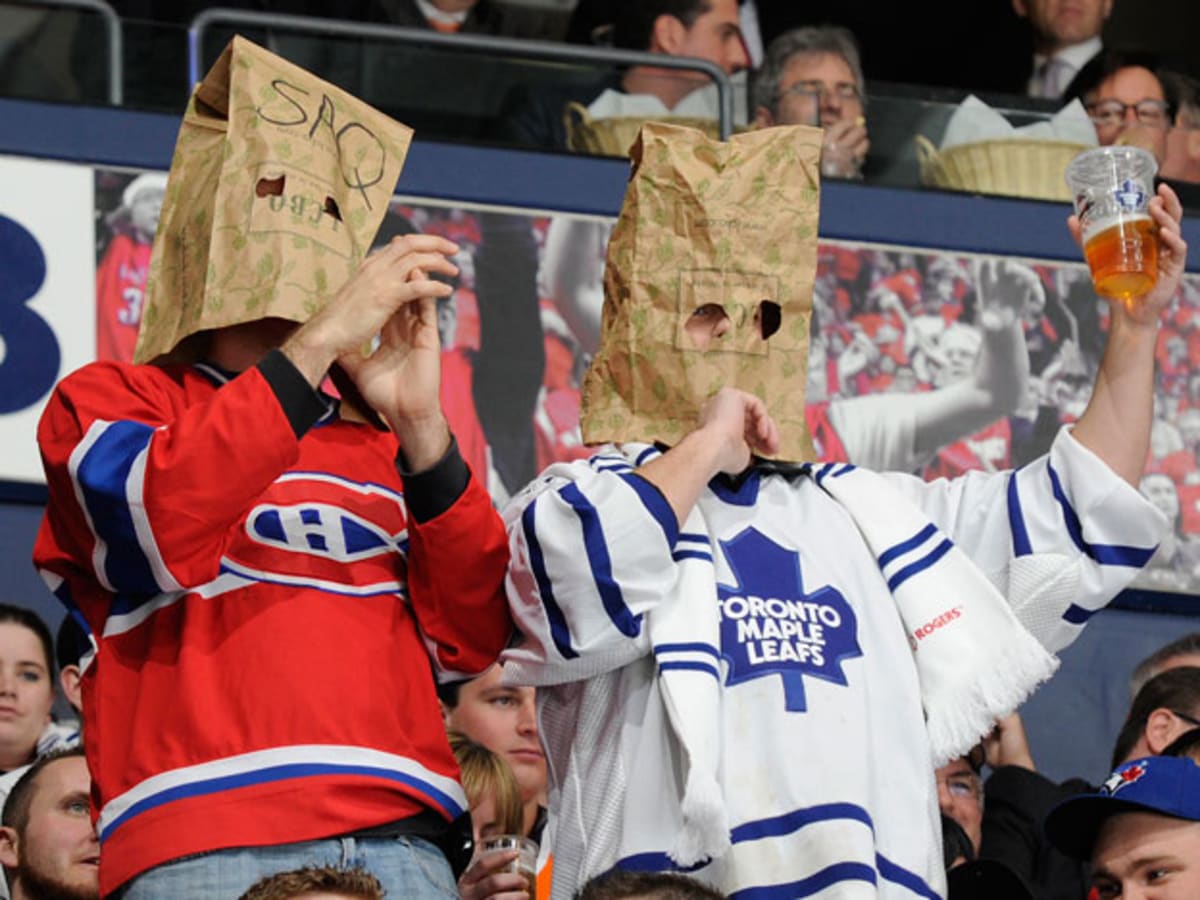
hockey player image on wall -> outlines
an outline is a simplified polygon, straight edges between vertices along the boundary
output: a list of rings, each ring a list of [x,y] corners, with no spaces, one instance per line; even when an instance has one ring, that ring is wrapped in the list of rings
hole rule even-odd
[[[440,405],[436,300],[449,294],[456,244],[436,235],[406,234],[365,259],[407,154],[411,130],[261,48],[236,37],[189,103],[167,186],[133,364],[100,360],[62,379],[48,403],[37,433],[50,493],[33,560],[56,595],[87,622],[98,646],[81,684],[94,815],[103,850],[99,874],[102,895],[142,898],[239,896],[263,875],[352,858],[397,897],[458,897],[450,857],[463,846],[451,823],[470,823],[436,698],[435,681],[474,677],[492,665],[513,631],[502,588],[507,556],[502,523],[482,485],[463,462]],[[317,390],[336,368],[343,403]]]
[[[1107,347],[1090,403],[1073,427],[1062,428],[1047,454],[1020,469],[928,482],[907,474],[879,474],[844,463],[816,463],[804,412],[811,296],[815,266],[819,131],[779,128],[715,142],[687,129],[647,124],[633,150],[634,169],[608,251],[601,345],[584,382],[583,435],[601,449],[588,460],[552,466],[504,509],[510,542],[509,603],[525,639],[505,653],[506,680],[537,686],[549,771],[556,896],[609,869],[684,870],[729,895],[796,897],[833,887],[839,897],[941,897],[946,889],[933,769],[964,752],[1056,669],[1056,655],[1150,558],[1167,523],[1136,487],[1147,456],[1157,319],[1178,286],[1185,259],[1178,199],[1165,187],[1152,202],[1161,256],[1157,287],[1131,307],[1113,304]],[[1035,274],[1009,262],[985,267],[978,282],[988,305],[1021,309]]]
[[[153,241],[161,210],[167,176],[155,173],[146,173],[132,177],[122,190],[120,205],[103,217],[111,237],[98,264],[96,280],[97,332],[96,359],[132,362],[144,301],[144,295]],[[98,178],[111,177],[111,173],[98,173]]]

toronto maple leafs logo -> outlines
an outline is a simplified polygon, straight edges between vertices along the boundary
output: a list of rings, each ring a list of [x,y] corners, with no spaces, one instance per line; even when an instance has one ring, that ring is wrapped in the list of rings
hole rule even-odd
[[[777,673],[783,680],[786,710],[799,713],[807,709],[803,675],[842,685],[848,684],[841,665],[844,660],[863,655],[857,641],[857,619],[843,595],[830,585],[807,592],[804,586],[799,554],[779,546],[753,528],[746,529],[731,540],[719,542],[736,581],[734,585],[717,584],[721,613],[721,652],[728,664],[727,686]]]
[[[1146,201],[1146,195],[1143,185],[1138,181],[1131,179],[1127,179],[1114,190],[1113,194],[1117,202],[1123,209],[1136,211],[1142,208]]]
[[[1100,789],[1101,794],[1112,796],[1122,789],[1141,779],[1147,773],[1147,766],[1141,763],[1135,763],[1123,767],[1114,772],[1106,781]]]

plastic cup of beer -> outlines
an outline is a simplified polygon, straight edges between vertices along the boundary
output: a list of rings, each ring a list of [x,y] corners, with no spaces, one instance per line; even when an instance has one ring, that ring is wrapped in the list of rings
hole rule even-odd
[[[1075,210],[1081,225],[1084,252],[1097,293],[1129,305],[1152,288],[1157,280],[1157,229],[1148,212],[1148,203],[1155,194],[1154,179],[1158,166],[1152,154],[1142,148],[1130,146],[1106,146],[1087,150],[1075,157],[1066,168],[1066,180],[1073,193]]]
[[[520,855],[507,866],[496,871],[514,872],[525,878],[527,894],[531,900],[537,900],[536,884],[537,880],[537,864],[539,845],[534,841],[521,835],[513,834],[503,834],[481,837],[478,844],[477,854],[481,857],[494,853],[518,851]]]

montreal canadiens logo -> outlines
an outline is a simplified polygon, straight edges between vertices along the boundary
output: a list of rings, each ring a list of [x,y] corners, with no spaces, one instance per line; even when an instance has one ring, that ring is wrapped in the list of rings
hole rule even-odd
[[[721,654],[728,663],[726,684],[730,685],[776,674],[782,677],[787,711],[799,712],[807,710],[804,676],[844,685],[848,684],[841,665],[844,660],[863,655],[857,641],[856,616],[841,593],[830,586],[805,589],[798,553],[779,546],[751,527],[729,541],[721,541],[721,548],[736,580],[734,585],[717,584],[721,615]]]
[[[1140,780],[1148,771],[1147,766],[1141,763],[1136,763],[1117,770],[1109,777],[1101,788],[1100,793],[1111,796],[1116,794],[1122,789]]]

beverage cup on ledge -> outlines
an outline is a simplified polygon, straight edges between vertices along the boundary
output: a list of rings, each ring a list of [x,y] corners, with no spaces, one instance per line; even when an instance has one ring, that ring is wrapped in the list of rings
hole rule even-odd
[[[1152,154],[1141,148],[1130,146],[1106,146],[1087,150],[1075,157],[1066,169],[1066,180],[1073,193],[1075,210],[1081,224],[1084,252],[1097,294],[1122,301],[1128,307],[1152,288],[1157,278],[1157,229],[1148,212],[1148,202],[1155,194],[1154,178],[1158,166]]]
[[[537,880],[537,862],[539,845],[529,838],[515,834],[503,834],[483,837],[478,841],[476,854],[481,857],[492,853],[512,851],[520,851],[520,856],[501,871],[515,872],[523,876],[526,882],[526,889],[530,900],[537,900],[536,884]]]

